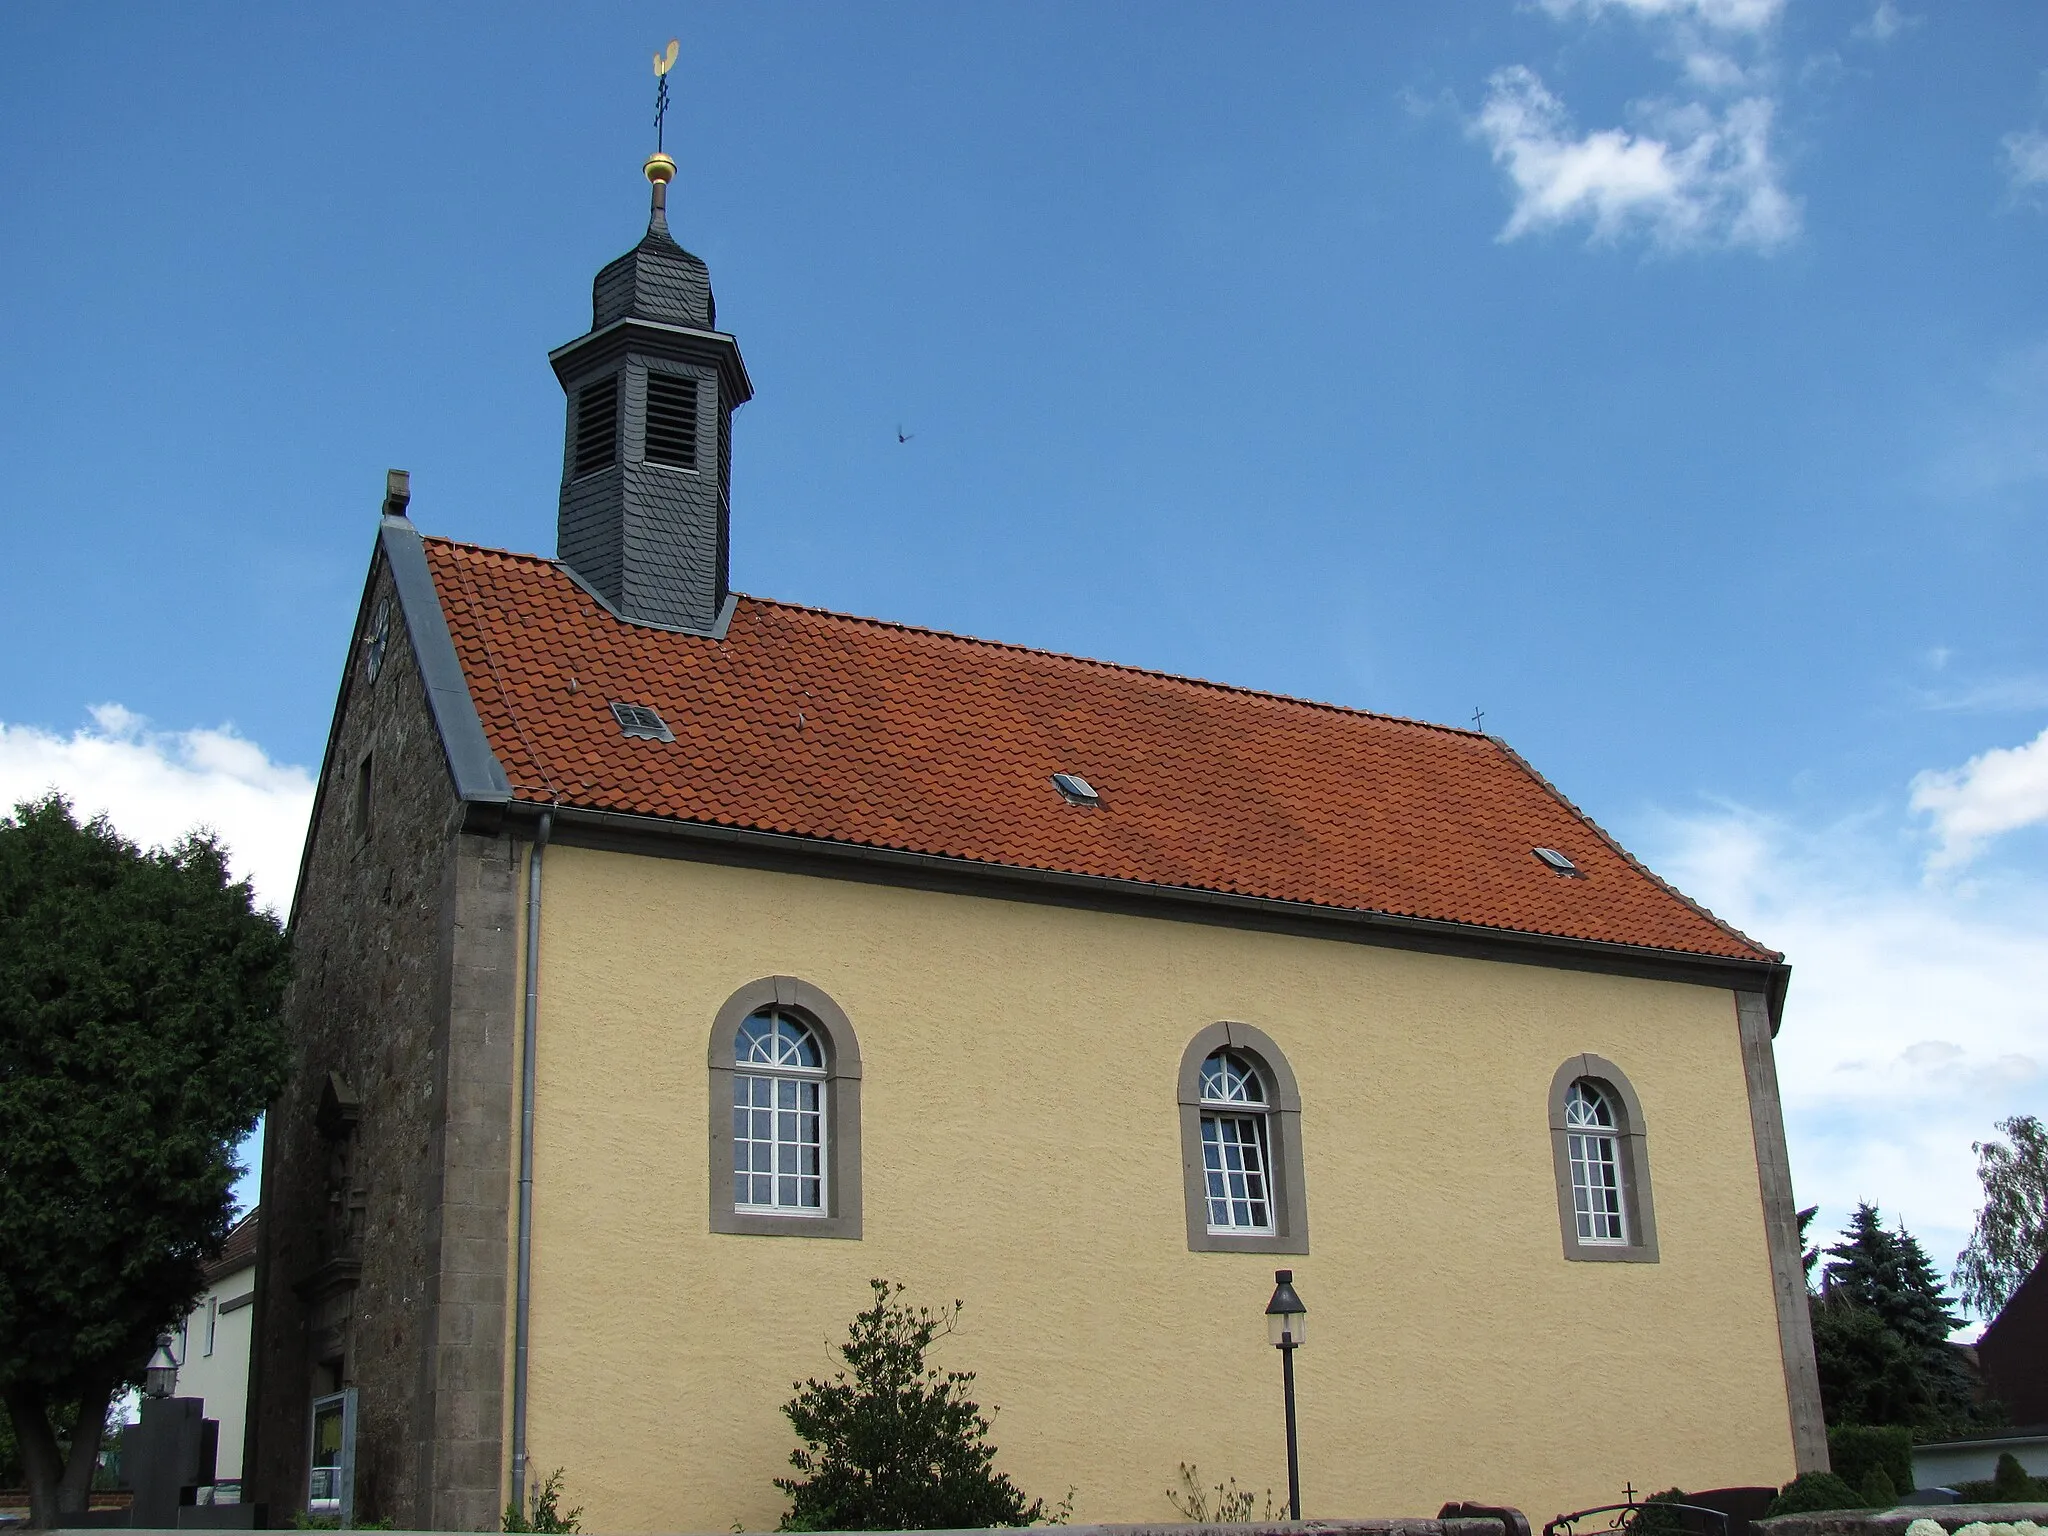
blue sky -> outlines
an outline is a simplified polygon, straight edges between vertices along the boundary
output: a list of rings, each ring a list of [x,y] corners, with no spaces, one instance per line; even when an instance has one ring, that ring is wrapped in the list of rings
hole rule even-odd
[[[742,590],[1452,722],[1474,710],[1615,833],[1796,965],[1781,1055],[1800,1191],[1834,1224],[1859,1196],[1903,1213],[1943,1262],[1962,1244],[1976,1195],[1969,1141],[2048,1098],[2048,621],[2048,267],[2048,8],[1883,0],[1478,0],[1438,6],[960,5],[7,9],[0,14],[0,459],[12,546],[0,584],[0,792],[59,783],[149,840],[204,816],[237,843],[265,891],[284,899],[389,465],[409,467],[424,530],[551,553],[563,405],[544,353],[587,327],[590,276],[641,230],[653,49],[677,34],[674,228],[707,262],[758,389],[735,426],[734,581]]]

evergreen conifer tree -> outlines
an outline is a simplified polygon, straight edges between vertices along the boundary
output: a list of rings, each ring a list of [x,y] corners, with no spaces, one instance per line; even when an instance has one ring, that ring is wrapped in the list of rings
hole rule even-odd
[[[1858,1205],[1840,1242],[1828,1249],[1821,1304],[1815,1314],[1817,1351],[1838,1354],[1829,1421],[1965,1427],[1976,1417],[1972,1385],[1960,1355],[1947,1342],[1959,1322],[1942,1282],[1917,1239],[1903,1228],[1887,1230],[1875,1205]],[[1824,1399],[1831,1372],[1823,1365]],[[1858,1361],[1876,1373],[1869,1381]]]

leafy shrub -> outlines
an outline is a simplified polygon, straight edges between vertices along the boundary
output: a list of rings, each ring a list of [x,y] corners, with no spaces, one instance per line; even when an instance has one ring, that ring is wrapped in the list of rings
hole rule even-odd
[[[1887,1509],[1896,1504],[1898,1496],[1897,1491],[1885,1468],[1880,1465],[1872,1465],[1861,1481],[1859,1487],[1859,1497],[1866,1506],[1879,1509]]]
[[[503,1515],[501,1530],[510,1533],[540,1533],[544,1536],[569,1536],[580,1531],[581,1505],[562,1513],[559,1507],[564,1477],[564,1470],[558,1467],[534,1487],[531,1493],[530,1510],[523,1512],[516,1502],[508,1502]]]
[[[1252,1521],[1257,1501],[1250,1489],[1239,1489],[1233,1477],[1206,1490],[1202,1487],[1199,1469],[1192,1463],[1181,1463],[1179,1469],[1180,1489],[1167,1489],[1167,1499],[1186,1521],[1199,1524],[1237,1524]],[[1264,1492],[1263,1520],[1270,1521],[1276,1518],[1271,1487]]]
[[[2000,1455],[1992,1479],[1958,1483],[1954,1485],[1961,1500],[1967,1503],[2017,1503],[2048,1502],[2048,1478],[2030,1476],[2015,1456],[2010,1453]]]
[[[1839,1476],[1831,1472],[1806,1472],[1785,1485],[1766,1511],[1766,1517],[1823,1511],[1860,1509],[1866,1507],[1857,1492]]]
[[[1689,1503],[1688,1495],[1682,1490],[1674,1487],[1652,1495],[1645,1499],[1631,1526],[1632,1536],[1683,1536],[1685,1529],[1683,1513],[1665,1506]]]
[[[991,1467],[997,1448],[985,1442],[991,1422],[965,1394],[975,1375],[926,1367],[923,1356],[934,1339],[953,1330],[963,1303],[938,1312],[898,1304],[903,1286],[873,1278],[871,1307],[857,1315],[839,1352],[848,1367],[829,1382],[806,1380],[783,1409],[804,1445],[791,1453],[791,1464],[803,1477],[774,1480],[792,1501],[780,1527],[785,1530],[907,1530],[1023,1526],[1048,1517],[1042,1500],[1029,1500],[1008,1478]]]
[[[1912,1432],[1902,1426],[1837,1425],[1827,1431],[1831,1469],[1852,1487],[1863,1488],[1872,1470],[1882,1468],[1895,1494],[1913,1490],[1912,1459]]]
[[[1994,1491],[1999,1502],[2024,1502],[2048,1495],[2048,1480],[2030,1476],[2014,1454],[2009,1452],[2001,1454],[1995,1468],[1993,1482]]]

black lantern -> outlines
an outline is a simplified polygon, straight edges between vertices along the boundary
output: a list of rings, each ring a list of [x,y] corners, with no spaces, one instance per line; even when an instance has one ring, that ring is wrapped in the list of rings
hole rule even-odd
[[[1293,1287],[1291,1270],[1276,1271],[1276,1288],[1266,1310],[1269,1340],[1282,1354],[1290,1520],[1301,1520],[1293,1359],[1293,1352],[1305,1343],[1306,1309]]]
[[[167,1342],[160,1341],[144,1370],[144,1392],[152,1398],[169,1398],[175,1391],[179,1363],[169,1350]]]

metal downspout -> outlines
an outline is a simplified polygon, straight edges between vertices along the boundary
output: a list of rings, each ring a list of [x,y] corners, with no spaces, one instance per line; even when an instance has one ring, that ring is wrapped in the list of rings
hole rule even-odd
[[[543,855],[552,829],[552,811],[540,816],[530,859],[527,902],[521,1074],[520,1153],[517,1218],[517,1258],[515,1304],[515,1340],[512,1405],[511,1505],[524,1515],[527,1462],[527,1432],[534,1132],[538,978]]]

